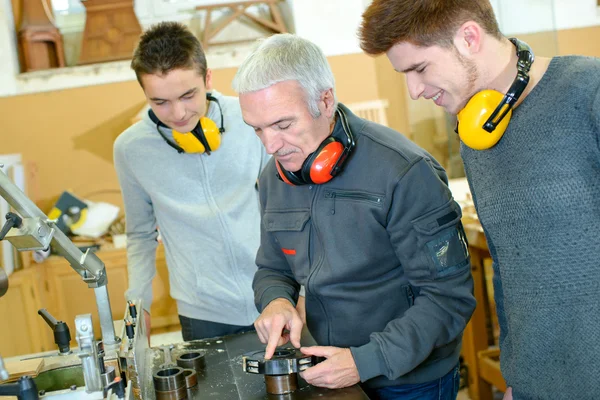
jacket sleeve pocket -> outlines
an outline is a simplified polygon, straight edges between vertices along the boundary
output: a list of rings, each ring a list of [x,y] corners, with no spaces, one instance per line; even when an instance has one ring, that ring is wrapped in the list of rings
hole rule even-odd
[[[418,218],[413,221],[413,226],[418,235],[418,243],[425,251],[432,274],[432,278],[442,278],[454,275],[469,266],[470,260],[467,241],[461,222],[461,210],[457,203],[452,200],[443,206],[425,215]]]

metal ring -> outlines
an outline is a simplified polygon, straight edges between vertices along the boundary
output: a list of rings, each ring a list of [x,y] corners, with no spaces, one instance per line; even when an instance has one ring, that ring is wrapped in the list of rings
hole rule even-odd
[[[198,381],[197,378],[197,374],[196,370],[187,368],[188,369],[183,369],[183,371],[185,378],[186,382],[186,386],[188,389],[193,387],[197,385]]]
[[[156,391],[164,392],[171,391],[176,391],[182,388],[186,388],[185,376],[182,368],[173,366],[171,367],[159,370],[153,375],[154,386]]]
[[[177,365],[182,368],[193,369],[198,372],[200,372],[204,369],[205,365],[205,352],[194,351],[192,352],[187,352],[179,355],[176,360]]]

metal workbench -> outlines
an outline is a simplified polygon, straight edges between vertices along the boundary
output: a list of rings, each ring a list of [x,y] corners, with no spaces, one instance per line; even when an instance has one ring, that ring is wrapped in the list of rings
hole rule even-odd
[[[266,393],[263,375],[246,373],[242,369],[242,355],[253,350],[264,349],[265,345],[260,342],[255,332],[247,333],[206,340],[201,340],[174,344],[170,354],[174,361],[180,354],[194,350],[205,350],[205,368],[203,372],[198,374],[198,385],[194,388],[188,390],[188,399],[249,400],[260,400],[264,399],[273,400],[285,399],[296,400],[317,398],[322,399],[347,400],[363,400],[368,398],[358,385],[343,389],[331,390],[308,385],[302,378],[298,377],[299,387],[294,393],[283,395],[272,395]],[[163,350],[156,348],[151,348],[147,350],[147,362],[145,392],[142,399],[156,400],[152,380],[152,376],[164,362]]]

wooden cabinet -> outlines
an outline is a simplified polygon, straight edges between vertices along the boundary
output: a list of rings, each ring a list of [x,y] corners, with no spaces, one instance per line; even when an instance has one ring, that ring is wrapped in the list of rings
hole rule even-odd
[[[9,289],[6,295],[0,299],[0,355],[7,357],[50,350],[54,349],[53,336],[50,328],[36,312],[41,308],[45,308],[57,319],[67,323],[71,332],[71,347],[76,346],[74,320],[77,315],[91,313],[96,337],[100,339],[101,333],[94,292],[71,267],[63,257],[52,256],[40,264],[34,264],[30,267],[13,273],[9,278]],[[179,323],[176,304],[169,294],[168,273],[163,249],[160,245],[157,251],[157,273],[153,283],[154,300],[151,307],[153,333],[177,329]],[[124,294],[128,286],[127,258],[125,249],[107,249],[95,253],[105,263],[108,279],[108,291],[114,320],[123,319],[126,303]]]
[[[54,345],[52,333],[40,316],[37,314],[37,310],[44,307],[45,295],[43,288],[43,272],[41,268],[32,267],[12,274],[9,278],[9,290],[0,300],[0,355],[7,357],[23,354],[42,352],[52,349]]]
[[[75,272],[63,257],[49,257],[42,265],[46,269],[48,297],[52,299],[47,306],[48,311],[56,318],[68,323],[71,333],[71,346],[77,346],[74,332],[75,332],[74,322],[77,315],[91,313],[94,327],[94,332],[97,338],[101,338],[101,333],[94,291],[85,284],[79,274]],[[104,262],[108,278],[108,292],[114,320],[123,318],[123,313],[125,309],[125,303],[124,293],[128,286],[126,258],[123,251],[118,250],[112,251],[97,251],[97,256]]]

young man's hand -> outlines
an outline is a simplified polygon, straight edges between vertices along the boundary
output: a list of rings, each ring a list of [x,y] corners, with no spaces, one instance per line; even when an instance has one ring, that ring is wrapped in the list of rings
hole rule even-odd
[[[270,359],[273,355],[276,348],[290,341],[297,348],[301,347],[300,340],[303,323],[298,312],[291,302],[286,299],[281,298],[271,301],[265,308],[254,324],[260,341],[267,344],[265,355],[265,359]]]

